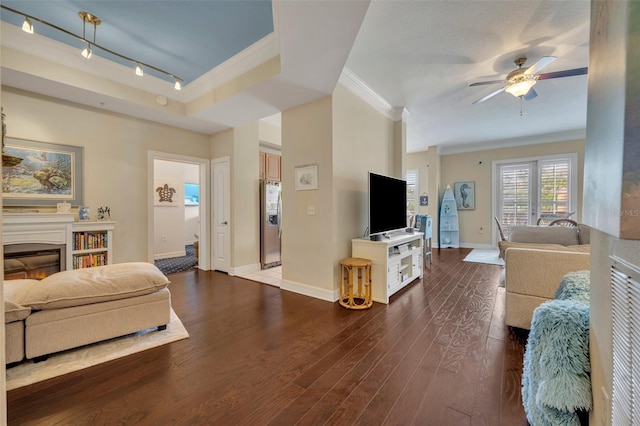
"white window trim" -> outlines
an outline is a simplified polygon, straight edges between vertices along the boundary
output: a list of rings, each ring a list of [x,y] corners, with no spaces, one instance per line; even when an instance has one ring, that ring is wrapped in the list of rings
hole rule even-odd
[[[414,198],[413,196],[414,202],[415,210],[414,214],[418,214],[419,200],[419,169],[408,169],[406,172],[405,176],[405,180],[406,180],[408,185],[409,180],[408,177],[409,174],[413,174],[415,177],[415,185]],[[408,215],[408,210],[407,213]]]

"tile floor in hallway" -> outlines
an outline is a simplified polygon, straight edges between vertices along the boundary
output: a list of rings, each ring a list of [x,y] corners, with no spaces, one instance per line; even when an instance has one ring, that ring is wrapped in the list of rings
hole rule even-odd
[[[262,270],[254,271],[249,273],[238,275],[240,277],[278,287],[281,287],[282,279],[282,266],[274,267]]]

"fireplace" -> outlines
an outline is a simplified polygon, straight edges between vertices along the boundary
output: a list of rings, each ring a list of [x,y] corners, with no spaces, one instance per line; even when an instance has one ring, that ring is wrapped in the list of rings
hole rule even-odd
[[[34,243],[26,243],[22,244],[12,244],[4,246],[4,280],[31,278],[29,279],[41,279],[54,273],[65,270],[66,260],[66,245],[62,244]]]

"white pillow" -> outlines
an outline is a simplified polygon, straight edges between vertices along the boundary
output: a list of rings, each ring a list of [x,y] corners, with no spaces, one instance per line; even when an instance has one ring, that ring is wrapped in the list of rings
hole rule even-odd
[[[76,270],[63,271],[49,276],[42,280],[36,285],[29,285],[27,290],[22,296],[18,303],[33,309],[53,309],[90,304],[139,296],[155,292],[168,286],[170,282],[166,276],[154,265],[146,262],[131,262]]]

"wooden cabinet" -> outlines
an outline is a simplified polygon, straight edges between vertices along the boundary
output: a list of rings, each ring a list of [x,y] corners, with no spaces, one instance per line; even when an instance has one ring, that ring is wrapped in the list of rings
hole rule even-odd
[[[273,154],[266,153],[265,164],[265,171],[266,179],[272,181],[281,181],[281,156]]]
[[[423,233],[417,232],[412,234],[404,234],[396,235],[382,241],[372,241],[368,239],[360,238],[352,240],[352,256],[372,260],[372,293],[374,301],[389,304],[389,297],[416,279],[423,276],[422,256],[423,248]]]
[[[260,152],[260,157],[259,161],[260,165],[260,179],[271,181],[281,181],[281,157],[280,155],[263,152]]]
[[[106,265],[112,264],[112,239],[114,226],[114,222],[104,221],[96,222],[76,222],[72,224],[72,232],[71,243],[72,247],[71,256],[71,269],[77,269]]]

